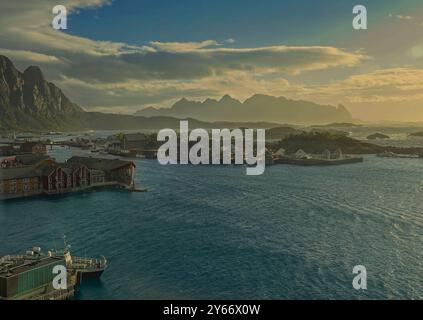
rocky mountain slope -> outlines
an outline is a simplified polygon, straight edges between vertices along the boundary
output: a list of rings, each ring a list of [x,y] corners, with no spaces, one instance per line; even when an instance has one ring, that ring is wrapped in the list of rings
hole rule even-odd
[[[80,107],[69,100],[57,86],[50,82],[46,81],[39,67],[33,66],[29,67],[22,73],[16,69],[11,61],[6,57],[0,55],[0,127],[4,130],[39,130],[58,129],[62,130],[83,127],[80,120],[84,112]]]

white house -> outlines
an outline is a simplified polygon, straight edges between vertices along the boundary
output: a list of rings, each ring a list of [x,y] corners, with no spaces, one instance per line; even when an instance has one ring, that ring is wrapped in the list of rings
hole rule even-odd
[[[286,155],[286,150],[282,148],[279,149],[279,150],[274,153],[274,156],[278,157],[282,157]]]
[[[309,159],[312,157],[310,156],[305,152],[301,149],[299,149],[295,154],[295,158],[298,159]]]

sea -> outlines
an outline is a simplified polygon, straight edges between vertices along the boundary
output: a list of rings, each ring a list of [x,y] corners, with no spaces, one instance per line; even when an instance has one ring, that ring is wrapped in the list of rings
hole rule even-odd
[[[64,234],[74,255],[90,257],[106,256],[109,265],[99,281],[87,282],[81,286],[75,299],[347,299],[423,299],[423,159],[380,158],[369,154],[362,163],[329,167],[301,167],[286,165],[268,166],[263,176],[247,176],[243,166],[200,166],[184,165],[162,166],[156,160],[136,159],[136,186],[149,189],[143,194],[114,189],[52,197],[40,197],[0,202],[0,255],[23,253],[36,245],[46,250],[63,247]],[[364,266],[367,272],[367,290],[355,290],[353,268],[358,265]],[[59,161],[88,152],[55,146],[49,153]]]

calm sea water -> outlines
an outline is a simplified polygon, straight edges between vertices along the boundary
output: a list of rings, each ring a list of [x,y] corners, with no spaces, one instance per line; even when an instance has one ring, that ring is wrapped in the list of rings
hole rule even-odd
[[[284,166],[267,167],[265,174],[259,177],[247,177],[243,167],[227,166],[161,166],[152,160],[137,160],[137,181],[139,186],[148,188],[148,193],[132,193],[115,190],[92,192],[49,198],[37,198],[0,203],[0,254],[20,253],[35,245],[48,249],[61,246],[61,235],[66,234],[75,254],[90,256],[106,255],[110,264],[100,281],[83,285],[77,299],[342,299],[423,298],[423,159],[385,159],[368,156],[364,163],[327,168]],[[368,272],[368,291],[357,292],[352,286],[354,265],[365,265]],[[67,158],[72,151],[56,148],[51,153],[60,160]]]

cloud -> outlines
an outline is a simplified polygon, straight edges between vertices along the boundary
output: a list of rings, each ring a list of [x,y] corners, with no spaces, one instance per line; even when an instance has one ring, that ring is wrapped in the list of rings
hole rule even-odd
[[[406,15],[397,14],[395,15],[391,13],[388,16],[391,18],[395,18],[401,20],[411,20],[413,19],[412,16]]]
[[[25,50],[12,50],[1,48],[0,49],[0,54],[2,55],[9,56],[13,56],[15,62],[21,62],[28,63],[32,62],[41,63],[59,63],[60,61],[57,57],[49,55],[43,54],[38,53]]]
[[[415,59],[419,59],[423,57],[423,45],[419,44],[412,47],[409,52],[409,56],[410,56]]]
[[[152,47],[152,52],[158,51],[171,52],[188,52],[208,47],[217,46],[221,45],[216,41],[212,40],[204,40],[206,41],[196,42],[169,42],[165,43],[156,41],[150,42],[150,44]]]
[[[131,45],[121,42],[97,41],[54,30],[50,25],[53,15],[50,10],[58,3],[52,0],[38,1],[23,0],[18,2],[6,1],[0,2],[0,53],[8,56],[22,69],[31,64],[40,65],[46,74],[47,78],[61,86],[71,99],[85,107],[130,106],[146,104],[155,104],[162,105],[182,96],[198,98],[209,96],[218,96],[230,90],[233,95],[242,98],[256,91],[264,93],[294,92],[303,90],[289,84],[283,77],[332,68],[356,66],[368,58],[364,53],[330,46],[292,46],[278,45],[253,48],[227,48],[224,44],[235,43],[234,39],[227,39],[220,43],[214,40],[208,40],[197,42],[162,42],[154,41],[141,45]],[[65,0],[61,2],[71,12],[86,8],[94,8],[109,4],[108,0]]]
[[[302,96],[318,96],[322,100],[326,99],[335,100],[346,103],[358,103],[404,101],[415,101],[423,99],[423,69],[406,67],[400,67],[398,68],[392,68],[377,70],[367,73],[349,76],[345,80],[334,83],[328,84],[309,86],[301,86],[298,89]]]

